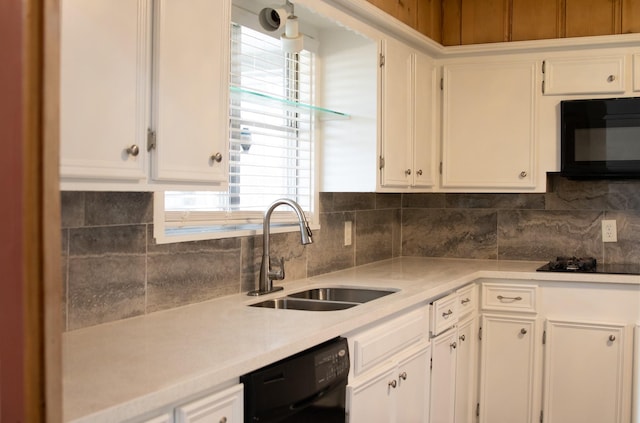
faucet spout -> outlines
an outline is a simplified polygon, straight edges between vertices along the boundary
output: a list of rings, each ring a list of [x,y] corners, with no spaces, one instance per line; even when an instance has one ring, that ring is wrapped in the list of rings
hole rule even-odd
[[[265,212],[263,222],[263,250],[258,289],[248,293],[248,295],[255,296],[261,295],[284,289],[281,287],[273,287],[273,280],[280,280],[284,279],[284,259],[280,259],[279,268],[276,272],[271,268],[270,249],[270,222],[273,211],[280,205],[289,205],[297,214],[302,246],[313,243],[312,234],[300,205],[291,199],[283,198],[275,201],[271,204]]]

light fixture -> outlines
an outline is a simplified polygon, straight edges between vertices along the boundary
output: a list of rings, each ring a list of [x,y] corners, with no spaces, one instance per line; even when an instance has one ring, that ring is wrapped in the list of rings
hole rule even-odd
[[[284,27],[284,32],[281,36],[282,50],[288,53],[295,53],[300,52],[303,48],[303,37],[299,32],[298,18],[294,14],[294,5],[288,0],[283,6],[277,5],[266,7],[261,10],[259,14],[259,20],[261,27],[267,31],[272,32],[282,29]]]

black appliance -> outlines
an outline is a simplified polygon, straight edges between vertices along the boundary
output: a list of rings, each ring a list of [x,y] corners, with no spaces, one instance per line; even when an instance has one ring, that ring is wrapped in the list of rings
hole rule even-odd
[[[558,272],[602,273],[607,274],[623,274],[636,275],[640,274],[640,264],[598,264],[595,258],[591,257],[584,258],[572,256],[573,257],[558,257],[554,260],[538,268],[537,271]]]
[[[345,413],[346,389],[349,370],[349,357],[347,339],[339,337],[242,376],[240,380],[244,385],[244,422],[288,422],[302,422],[345,423]]]
[[[618,98],[562,101],[560,106],[561,116],[561,175],[571,178],[613,178],[617,177],[640,178],[640,97]]]

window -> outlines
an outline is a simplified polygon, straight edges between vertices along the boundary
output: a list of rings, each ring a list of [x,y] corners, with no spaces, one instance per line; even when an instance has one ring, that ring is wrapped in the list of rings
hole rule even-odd
[[[299,203],[307,215],[309,222],[315,222],[314,210],[316,201],[315,172],[314,115],[306,105],[314,104],[314,55],[307,50],[294,54],[282,53],[280,40],[250,28],[234,23],[231,28],[231,39],[229,185],[227,192],[189,191],[170,191],[157,196],[155,207],[158,216],[163,215],[164,234],[155,234],[166,240],[199,239],[251,234],[261,229],[263,213],[269,205],[278,198],[287,197]],[[289,208],[281,207],[272,215],[273,229],[296,221],[295,216]]]

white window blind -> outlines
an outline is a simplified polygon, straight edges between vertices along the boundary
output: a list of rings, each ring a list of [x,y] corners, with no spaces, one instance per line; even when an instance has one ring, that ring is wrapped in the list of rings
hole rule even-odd
[[[262,222],[262,216],[269,204],[281,197],[293,199],[301,205],[309,220],[313,220],[315,192],[314,183],[314,116],[307,105],[313,104],[314,56],[308,51],[292,54],[282,53],[280,40],[238,24],[231,24],[231,73],[229,131],[230,136],[229,159],[229,187],[227,192],[185,191],[169,191],[165,193],[165,227],[173,227],[223,225],[225,230],[244,229]],[[295,222],[295,215],[286,207],[281,207],[273,216],[273,222]]]

